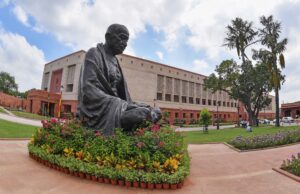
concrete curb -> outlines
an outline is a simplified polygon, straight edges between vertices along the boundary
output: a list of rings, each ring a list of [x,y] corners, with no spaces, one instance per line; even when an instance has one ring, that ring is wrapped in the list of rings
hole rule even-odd
[[[0,138],[0,141],[17,141],[15,140],[19,141],[30,140],[30,138]]]
[[[300,183],[300,177],[297,176],[286,171],[279,168],[273,168],[271,169],[291,179]]]
[[[237,148],[236,148],[232,145],[225,142],[223,142],[223,144],[236,151],[241,153],[246,152],[259,151],[272,149],[286,147],[294,145],[296,145],[300,144],[300,142],[293,143],[289,144],[280,145],[271,147],[260,148],[254,149],[245,150],[241,150]]]

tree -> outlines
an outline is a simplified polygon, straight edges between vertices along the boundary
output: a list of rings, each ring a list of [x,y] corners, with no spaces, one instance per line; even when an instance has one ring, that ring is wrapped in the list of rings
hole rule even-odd
[[[251,45],[256,43],[255,38],[258,33],[258,32],[254,30],[252,26],[252,22],[248,22],[241,19],[241,18],[237,18],[234,20],[232,20],[232,25],[228,25],[227,28],[227,36],[223,45],[224,46],[228,47],[230,49],[236,49],[237,51],[237,55],[242,58],[242,62],[245,63],[248,58],[246,54],[246,48]]]
[[[204,80],[205,89],[212,89],[213,92],[220,90],[225,92],[233,99],[241,101],[244,105],[249,117],[249,121],[250,125],[256,125],[259,111],[270,104],[271,100],[268,95],[272,88],[269,82],[270,75],[268,70],[265,64],[259,63],[254,66],[252,64],[249,60],[241,65],[239,65],[233,60],[225,60],[218,66],[217,66],[215,71],[217,74],[212,74]]]
[[[210,111],[209,113],[208,109],[204,108],[200,113],[200,119],[199,121],[201,125],[202,123],[204,131],[208,132],[206,131],[208,131],[208,126],[211,122],[211,116],[212,118]]]
[[[0,72],[0,91],[7,94],[16,96],[18,92],[18,86],[15,82],[15,78],[8,73],[6,72]]]
[[[259,30],[259,35],[261,38],[261,44],[267,47],[269,50],[265,49],[261,49],[257,55],[264,62],[268,65],[268,69],[271,75],[270,83],[273,87],[275,91],[276,116],[276,126],[280,126],[279,119],[279,91],[284,81],[284,77],[282,74],[281,69],[285,68],[285,61],[283,53],[285,51],[288,41],[286,37],[280,41],[279,36],[281,32],[281,23],[273,20],[273,16],[267,17],[263,16],[260,18],[260,22],[263,26],[263,28]]]

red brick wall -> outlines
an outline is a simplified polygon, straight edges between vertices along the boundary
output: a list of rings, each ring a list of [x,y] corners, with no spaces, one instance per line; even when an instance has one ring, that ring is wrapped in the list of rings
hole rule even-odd
[[[0,105],[4,107],[8,107],[13,109],[17,109],[21,108],[22,109],[26,109],[27,103],[26,99],[23,99],[13,96],[0,92]]]

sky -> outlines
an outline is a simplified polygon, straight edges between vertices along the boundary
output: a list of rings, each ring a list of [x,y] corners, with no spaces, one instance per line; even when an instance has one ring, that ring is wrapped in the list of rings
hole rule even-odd
[[[300,101],[300,86],[299,82],[300,68],[299,62],[300,58],[300,0],[195,0],[73,0],[0,0],[0,71],[8,72],[15,77],[19,90],[23,92],[32,88],[40,88],[44,64],[63,56],[79,50],[87,50],[100,42],[104,42],[104,35],[107,28],[110,24],[117,23],[124,24],[129,29],[130,39],[125,53],[131,55],[202,74],[207,76],[214,72],[216,65],[227,59],[234,59],[240,62],[236,55],[236,51],[222,46],[226,35],[226,26],[230,24],[232,20],[238,17],[253,23],[254,28],[260,28],[259,18],[264,15],[266,16],[273,15],[274,19],[282,23],[282,29],[281,38],[288,38],[288,44],[285,54],[286,68],[282,71],[286,76],[286,80],[280,91],[280,103]],[[259,48],[258,44],[253,48]]]

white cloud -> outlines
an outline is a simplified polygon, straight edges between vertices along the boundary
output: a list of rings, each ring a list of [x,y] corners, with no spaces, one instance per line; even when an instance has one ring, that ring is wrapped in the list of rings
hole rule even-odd
[[[212,73],[213,73],[214,67],[210,65],[204,60],[200,59],[197,59],[193,61],[193,66],[189,69],[193,72],[194,72],[204,75],[208,76],[209,75]]]
[[[13,12],[16,16],[18,20],[26,26],[30,26],[28,22],[28,17],[25,11],[19,6],[15,6],[13,9]]]
[[[164,54],[160,51],[156,51],[155,53],[161,61],[162,60],[164,59]]]
[[[4,71],[9,73],[14,76],[17,83],[19,87],[19,91],[25,91],[32,88],[40,88],[42,76],[43,68],[45,61],[43,52],[34,45],[30,45],[24,37],[13,33],[7,32],[0,28],[0,71]]]

